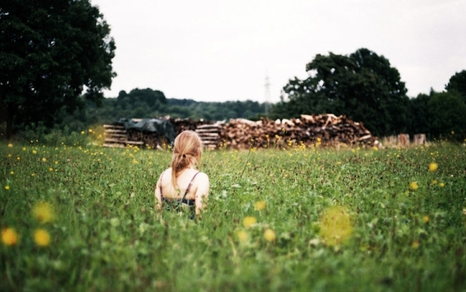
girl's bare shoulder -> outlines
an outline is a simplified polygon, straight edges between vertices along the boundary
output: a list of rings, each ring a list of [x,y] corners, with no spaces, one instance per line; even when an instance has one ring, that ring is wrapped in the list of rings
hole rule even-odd
[[[197,178],[198,176],[200,180],[207,180],[208,182],[209,178],[207,174],[203,172],[199,172],[197,176]]]

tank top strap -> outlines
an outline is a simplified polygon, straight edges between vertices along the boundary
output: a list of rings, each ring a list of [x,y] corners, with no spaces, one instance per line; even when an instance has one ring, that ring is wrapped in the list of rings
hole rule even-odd
[[[199,171],[195,173],[190,182],[187,188],[186,189],[185,193],[182,199],[184,200],[189,191],[190,187],[191,187],[192,183],[197,175],[201,172]]]
[[[159,188],[161,196],[162,200],[163,199],[162,184],[162,179],[165,172],[166,171],[162,172],[161,176],[160,177],[160,181]]]

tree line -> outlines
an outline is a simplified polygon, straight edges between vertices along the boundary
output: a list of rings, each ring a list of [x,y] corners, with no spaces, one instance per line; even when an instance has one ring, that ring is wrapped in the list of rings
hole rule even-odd
[[[284,118],[298,117],[302,113],[314,114],[331,113],[338,115],[345,115],[355,121],[361,121],[375,135],[380,137],[406,133],[413,135],[419,133],[425,133],[431,138],[450,137],[459,140],[466,138],[466,76],[466,70],[453,74],[443,92],[430,91],[427,95],[423,93],[411,99],[406,94],[407,90],[397,69],[391,66],[389,60],[364,47],[349,55],[341,55],[330,53],[326,55],[317,55],[306,67],[309,77],[303,80],[295,78],[284,86],[281,102],[273,105],[269,116],[275,118],[279,117]]]
[[[232,118],[258,119],[264,117],[272,119],[294,118],[304,114],[315,114],[330,113],[346,116],[365,125],[373,134],[380,137],[403,133],[426,133],[429,138],[453,137],[463,141],[466,137],[466,71],[457,72],[449,79],[444,91],[428,93],[409,98],[404,84],[397,69],[391,66],[388,59],[363,47],[348,55],[331,54],[325,55],[317,54],[305,68],[309,75],[306,79],[293,78],[284,86],[281,101],[272,105],[251,101],[201,102],[187,99],[166,98],[162,91],[148,88],[121,92],[115,98],[104,98],[102,90],[111,87],[112,78],[116,76],[112,66],[116,45],[110,34],[110,28],[100,11],[87,0],[11,0],[0,3],[0,114],[0,132],[8,139],[26,129],[40,128],[47,130],[58,129],[66,132],[77,131],[99,124],[113,122],[120,118],[145,118],[170,116],[176,118],[204,119],[211,121],[228,120]]]
[[[141,89],[135,88],[128,93],[125,91],[120,91],[118,97],[112,98],[105,98],[99,106],[94,103],[89,101],[85,101],[85,106],[77,110],[71,115],[61,111],[62,117],[56,117],[61,121],[55,125],[60,129],[68,129],[68,131],[78,131],[93,126],[118,122],[122,118],[168,118],[166,117],[185,119],[213,121],[228,121],[232,118],[245,118],[255,120],[265,113],[266,108],[265,104],[250,100],[244,101],[204,102],[200,102],[189,99],[166,98],[163,92],[159,90],[154,90],[149,88]]]

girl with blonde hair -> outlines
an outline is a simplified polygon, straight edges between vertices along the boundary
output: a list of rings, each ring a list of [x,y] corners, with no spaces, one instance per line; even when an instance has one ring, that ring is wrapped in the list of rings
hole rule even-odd
[[[199,171],[195,168],[200,161],[203,149],[202,141],[194,131],[184,131],[176,137],[174,143],[172,161],[171,167],[162,172],[157,183],[155,191],[156,204],[159,211],[163,208],[170,210],[182,211],[188,208],[192,216],[199,215],[205,206],[205,202],[208,196],[210,185],[208,176],[204,173]]]

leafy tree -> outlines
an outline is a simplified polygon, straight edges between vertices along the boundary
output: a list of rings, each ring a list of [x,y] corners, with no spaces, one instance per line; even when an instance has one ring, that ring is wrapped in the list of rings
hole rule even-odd
[[[162,104],[167,104],[167,100],[163,92],[157,90],[153,90],[149,88],[144,89],[140,89],[136,88],[136,89],[131,90],[129,94],[124,91],[120,91],[117,99],[120,104],[124,102],[129,103],[134,106],[137,102],[141,105],[143,103],[148,107],[152,109],[156,109]]]
[[[466,137],[466,121],[464,118],[466,115],[466,104],[461,100],[461,96],[456,92],[445,92],[437,93],[432,91],[428,103],[428,116],[430,129],[430,133],[435,137],[441,138],[442,137],[452,137],[461,140]]]
[[[452,90],[444,92],[435,92],[432,88],[429,94],[420,94],[415,98],[410,99],[409,104],[409,127],[408,132],[412,135],[420,133],[426,133],[429,138],[446,138],[460,141],[466,137],[466,121],[463,116],[466,116],[466,105],[463,101],[461,96],[457,90]]]
[[[310,75],[305,81],[294,77],[283,89],[289,100],[288,103],[284,101],[272,107],[271,116],[279,114],[285,114],[289,117],[297,116],[304,113],[309,114],[333,113],[339,115],[345,115],[357,121],[362,121],[369,130],[376,135],[385,136],[406,130],[408,118],[407,104],[409,100],[406,94],[405,84],[400,81],[400,75],[397,69],[392,67],[387,59],[367,49],[363,48],[348,56],[340,55],[331,53],[327,56],[317,54],[313,61],[306,65],[306,70]]]
[[[16,126],[25,125],[41,121],[49,126],[56,122],[57,115],[63,108],[69,113],[83,105],[85,99],[79,98],[82,94],[86,99],[99,103],[103,98],[102,89],[110,87],[112,79],[116,74],[111,70],[115,47],[114,41],[109,35],[110,29],[97,7],[92,6],[89,0],[7,0],[0,3],[0,69],[0,108],[7,125],[7,138],[11,138]]]
[[[408,133],[411,135],[422,133],[430,134],[429,113],[428,103],[431,97],[434,93],[432,90],[430,95],[424,94],[420,94],[415,98],[410,99],[408,109],[409,107],[409,112]]]
[[[464,70],[458,73],[456,73],[450,78],[449,82],[446,86],[447,91],[452,92],[450,91],[455,91],[459,93],[462,98],[463,101],[466,105],[466,70]]]

